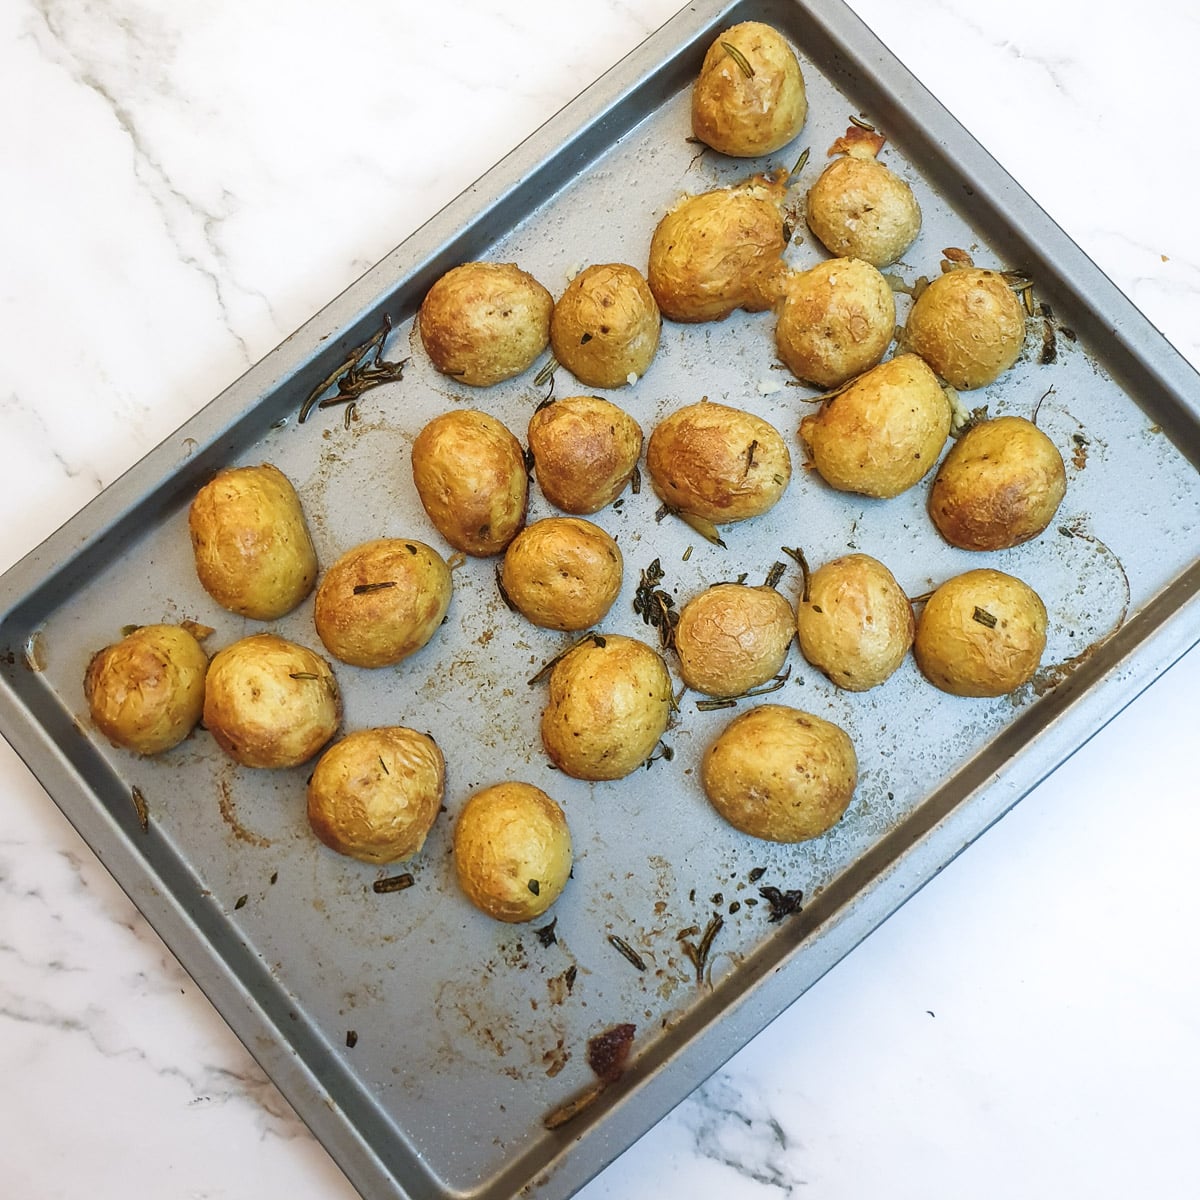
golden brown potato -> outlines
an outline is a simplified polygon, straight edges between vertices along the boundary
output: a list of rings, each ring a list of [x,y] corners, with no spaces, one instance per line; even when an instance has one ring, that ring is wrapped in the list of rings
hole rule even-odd
[[[592,635],[573,648],[554,665],[549,678],[549,696],[541,721],[542,742],[553,764],[571,776],[589,780],[612,780],[626,776],[648,761],[668,725],[672,696],[671,678],[660,656],[644,642],[623,635]]]
[[[383,864],[409,859],[421,849],[442,805],[444,786],[444,760],[439,748],[431,736],[403,727],[380,727],[352,732],[325,750],[315,767],[307,785],[307,815],[312,830],[324,844],[339,853],[370,863]]]
[[[878,268],[897,262],[920,232],[922,216],[918,203],[908,184],[873,156],[852,154],[836,159],[826,168],[808,191],[806,216],[809,228],[830,253],[840,257],[858,258]]]
[[[643,274],[627,263],[591,265],[576,275],[555,305],[551,319],[551,344],[557,361],[588,387],[618,388],[630,384],[645,373],[657,351],[661,328],[661,315]]]
[[[422,505],[438,531],[452,546],[470,555],[486,557],[501,552],[524,525],[528,493],[528,479],[523,450],[514,435],[497,419],[478,410],[452,409],[426,424],[414,441],[411,454],[413,479]]]
[[[571,871],[573,856],[570,832],[562,808],[541,789],[524,782],[504,782],[480,790],[469,798],[455,825],[453,845],[457,877],[466,896],[478,909],[499,920],[511,923],[525,922],[544,913],[563,892]]]
[[[794,139],[803,127],[807,113],[806,90],[800,66],[789,44],[775,28],[759,22],[743,22],[725,30],[708,49],[692,93],[692,127],[694,136],[721,153],[736,157],[751,157],[773,153]]]
[[[725,583],[714,585],[688,601],[681,610],[674,637],[682,678],[687,686],[713,697],[737,696],[763,684],[780,673],[794,634],[794,614],[789,602],[774,588]]]
[[[852,740],[838,725],[785,705],[759,705],[734,718],[707,749],[702,759],[701,780],[706,796],[721,816],[737,829],[752,836],[778,842],[794,843],[819,836],[838,822],[851,801],[857,782],[857,760]]]
[[[211,661],[206,683],[202,722],[220,747],[236,761],[248,767],[278,768],[296,766],[312,757],[334,736],[341,718],[340,691],[327,661],[314,651],[267,632],[240,639],[216,654]]]
[[[393,665],[422,648],[440,627],[452,597],[451,572],[442,557],[428,545],[412,539],[381,538],[363,543],[347,551],[327,571],[318,588],[314,608],[315,628],[326,649],[337,659],[354,666],[372,668]]]
[[[762,312],[776,304],[786,271],[782,256],[787,244],[783,204],[786,197],[786,177],[782,172],[767,176],[759,175],[738,184],[684,198],[661,219],[652,236],[646,280],[664,317],[681,322],[721,321],[737,309]]]
[[[765,420],[742,410],[704,400],[677,410],[656,425],[648,441],[646,463],[655,491],[671,508],[717,524],[743,520],[767,512],[783,495],[791,476],[791,458],[781,434]]]
[[[279,618],[294,609],[312,590],[318,570],[315,552],[298,495],[287,477],[271,464],[224,470],[199,490],[189,510],[189,529],[198,577],[203,587],[220,606],[244,616],[264,621]]]
[[[549,323],[554,299],[535,278],[512,263],[469,262],[452,269],[434,283],[422,303],[417,318],[422,343],[438,371],[471,386],[488,386],[517,375],[527,369],[549,344]]]
[[[850,554],[824,564],[808,576],[806,594],[798,605],[797,620],[800,647],[805,659],[840,687],[850,691],[865,691],[883,682],[893,674],[912,645],[915,627],[912,605],[890,571],[879,560],[864,554]]]
[[[790,274],[784,285],[775,332],[778,355],[798,379],[821,388],[833,388],[880,363],[893,338],[896,320],[895,300],[890,286],[877,269],[860,259],[844,258],[826,261],[806,271]]]
[[[1012,547],[1034,538],[1048,527],[1066,492],[1066,477],[1063,459],[1051,440],[1029,420],[1016,416],[1004,416],[981,422],[970,429],[953,445],[936,474],[929,498],[929,515],[944,538],[957,547],[975,550],[996,550]]]
[[[519,533],[506,550],[500,578],[503,591],[511,603],[533,624],[547,628],[572,631],[588,629],[604,618],[619,593],[623,576],[623,559],[616,541],[597,525],[577,517],[551,517],[537,521]]]
[[[914,354],[901,354],[876,366],[845,387],[799,424],[799,434],[817,471],[833,488],[880,498],[893,497],[913,486],[935,465],[949,435],[952,406],[931,369]]]
[[[1020,300],[1005,278],[997,272],[971,267],[956,267],[932,281],[916,299],[907,318],[903,338],[905,348],[921,356],[939,376],[956,389],[969,390],[990,384],[1015,363],[1022,349],[1025,335],[1025,313]]]
[[[118,642],[95,652],[88,664],[82,686],[93,722],[111,742],[141,755],[156,755],[182,742],[198,723],[202,714],[208,658],[196,637],[186,629],[176,625],[158,624],[137,627]]]
[[[1041,598],[1027,583],[1005,573],[987,568],[969,571],[942,584],[927,601],[918,622],[913,650],[918,666],[933,685],[956,696],[994,697],[1008,694],[1030,680],[1036,672],[1046,645],[1047,613]]]
[[[617,499],[632,477],[642,450],[643,436],[639,424],[621,408],[599,397],[577,395],[540,406],[529,420],[528,441],[538,482],[547,500],[560,510],[577,515],[591,515]]]

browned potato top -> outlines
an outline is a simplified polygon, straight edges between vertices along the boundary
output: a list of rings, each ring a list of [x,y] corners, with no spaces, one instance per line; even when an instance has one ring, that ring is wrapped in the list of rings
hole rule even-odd
[[[862,259],[879,269],[898,260],[915,240],[920,230],[922,217],[919,205],[908,184],[874,157],[848,154],[830,163],[810,189],[807,198],[807,222],[811,231],[833,255]]]

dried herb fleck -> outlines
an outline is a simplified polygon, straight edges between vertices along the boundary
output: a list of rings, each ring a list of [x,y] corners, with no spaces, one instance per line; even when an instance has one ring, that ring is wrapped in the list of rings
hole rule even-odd
[[[639,971],[646,971],[646,963],[642,958],[626,941],[616,934],[608,934],[607,941]]]
[[[660,559],[656,557],[648,567],[641,572],[639,585],[636,590],[633,602],[634,612],[642,617],[643,623],[657,629],[661,646],[665,649],[673,648],[679,617],[673,597],[659,587],[665,576]]]
[[[237,898],[234,904],[234,911],[239,910],[245,906],[248,901],[248,894],[243,894]]]
[[[320,678],[318,674],[311,672],[293,672],[289,673],[289,678],[296,680],[316,680]]]
[[[352,1049],[357,1045],[358,1039],[358,1033],[354,1030],[348,1030],[346,1034],[345,1043],[348,1048]]]
[[[557,918],[554,918],[546,925],[533,930],[541,946],[545,948],[557,943],[556,930]]]
[[[410,873],[406,872],[401,874],[374,880],[372,890],[378,894],[387,894],[405,890],[413,886],[415,882],[414,876]]]
[[[802,890],[782,890],[773,886],[765,886],[758,889],[759,893],[770,905],[770,913],[769,920],[773,923],[781,921],[787,916],[801,911],[801,904],[803,896]]]
[[[393,580],[356,584],[351,591],[355,595],[360,595],[397,586],[396,581]]]
[[[985,609],[975,605],[972,616],[973,620],[989,628],[995,628],[997,622],[997,618]]]
[[[149,815],[147,805],[143,794],[140,788],[135,785],[131,787],[131,799],[138,818],[139,826],[143,833],[149,832]]]
[[[540,881],[534,877],[527,881],[527,888],[532,895],[536,896],[540,895]]]

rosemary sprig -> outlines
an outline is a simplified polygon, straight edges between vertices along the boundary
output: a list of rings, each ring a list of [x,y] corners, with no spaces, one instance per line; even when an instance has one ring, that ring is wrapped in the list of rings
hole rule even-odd
[[[351,351],[344,361],[311,390],[301,408],[297,423],[305,423],[314,406],[323,409],[340,404],[351,404],[365,392],[382,384],[400,380],[409,360],[387,361],[382,358],[383,345],[392,328],[391,318],[385,312],[381,329],[366,342]],[[336,384],[337,390],[334,395],[325,397],[325,393]]]

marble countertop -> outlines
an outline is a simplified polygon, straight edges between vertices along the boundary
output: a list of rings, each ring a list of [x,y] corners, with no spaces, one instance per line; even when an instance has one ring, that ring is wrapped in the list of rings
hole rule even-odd
[[[0,570],[18,559],[674,12],[679,0],[447,1],[431,6],[312,0],[308,3],[13,0],[0,11],[0,146],[6,183],[0,195]],[[854,1198],[1180,1196],[1194,1193],[1195,1080],[1200,1073],[1200,896],[1194,884],[1200,793],[1193,761],[1200,651],[1192,651],[687,1100],[583,1189],[582,1197]],[[0,1192],[15,1197],[351,1200],[353,1189],[5,742],[0,745]],[[851,5],[1192,362],[1200,365],[1200,224],[1191,217],[1200,177],[1190,122],[1200,15],[1182,0],[973,3],[967,0],[852,0]]]

